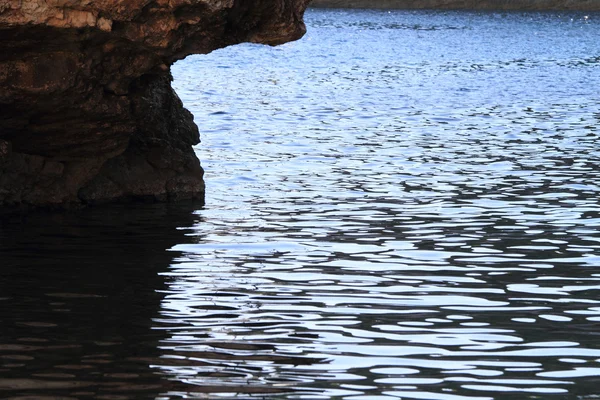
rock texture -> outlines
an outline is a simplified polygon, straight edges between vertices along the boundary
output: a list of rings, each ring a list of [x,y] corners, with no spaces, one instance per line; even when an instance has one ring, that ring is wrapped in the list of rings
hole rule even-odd
[[[59,206],[133,199],[157,201],[182,198],[204,199],[203,171],[191,146],[199,142],[198,130],[191,116],[171,88],[170,65],[192,53],[204,53],[239,42],[254,42],[274,45],[300,38],[305,31],[302,17],[309,0],[0,0],[0,206]]]
[[[570,10],[593,11],[600,11],[600,0],[313,0],[312,4],[314,7],[335,8],[371,8],[394,9],[461,9],[484,10],[529,10],[533,11],[542,10]]]

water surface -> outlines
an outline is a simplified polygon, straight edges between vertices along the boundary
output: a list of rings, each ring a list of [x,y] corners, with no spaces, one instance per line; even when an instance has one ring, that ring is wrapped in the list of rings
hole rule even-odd
[[[48,234],[40,221],[12,221],[2,226],[3,277],[10,294],[3,297],[0,355],[4,360],[0,391],[14,397],[40,395],[104,398],[443,399],[597,398],[600,394],[600,213],[600,152],[598,145],[600,66],[599,15],[572,13],[500,13],[312,10],[307,13],[308,34],[301,41],[274,48],[255,45],[243,45],[184,60],[174,68],[175,87],[201,128],[203,141],[197,150],[207,172],[207,205],[204,209],[160,207],[85,212],[59,221],[61,235]]]

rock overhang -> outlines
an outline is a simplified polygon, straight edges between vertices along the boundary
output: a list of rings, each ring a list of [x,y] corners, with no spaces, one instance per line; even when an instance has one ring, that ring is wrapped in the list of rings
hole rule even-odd
[[[199,142],[198,130],[191,116],[171,88],[170,65],[190,54],[204,54],[235,43],[250,42],[274,45],[300,38],[306,32],[302,17],[309,0],[210,1],[206,0],[0,0],[0,148],[0,206],[58,206],[134,199],[156,201],[191,198],[204,201],[203,171],[191,147]]]

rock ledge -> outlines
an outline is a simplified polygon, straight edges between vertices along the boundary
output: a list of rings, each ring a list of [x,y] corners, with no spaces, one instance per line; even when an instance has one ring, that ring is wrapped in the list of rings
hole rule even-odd
[[[300,38],[304,33],[303,14],[309,0],[82,0],[0,0],[0,143],[0,206],[58,206],[128,200],[164,201],[174,199],[204,199],[203,171],[192,147],[199,142],[198,128],[171,87],[170,65],[192,53],[208,53],[218,48],[242,42],[251,42],[275,45]]]

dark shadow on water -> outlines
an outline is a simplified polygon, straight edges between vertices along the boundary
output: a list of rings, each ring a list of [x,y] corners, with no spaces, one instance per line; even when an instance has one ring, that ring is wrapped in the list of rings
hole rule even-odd
[[[3,218],[0,228],[0,397],[94,398],[151,398],[176,386],[150,368],[160,354],[157,347],[164,333],[152,329],[153,320],[159,312],[164,280],[160,273],[167,270],[175,253],[168,251],[174,244],[186,242],[185,227],[190,227],[199,218],[193,214],[193,205],[143,205],[139,206],[100,208],[68,213],[41,213]]]
[[[0,219],[0,399],[116,399],[204,397],[216,394],[252,397],[292,390],[247,382],[242,372],[240,379],[214,372],[212,368],[240,363],[255,362],[261,365],[311,363],[312,359],[275,355],[271,348],[253,344],[219,343],[212,341],[208,347],[196,342],[188,351],[178,352],[168,346],[173,333],[181,329],[177,326],[165,328],[163,304],[171,279],[167,273],[182,254],[171,250],[174,246],[202,240],[192,228],[203,222],[192,204],[105,207],[65,213],[34,213],[23,216],[5,216]],[[260,366],[254,372],[260,375]]]

